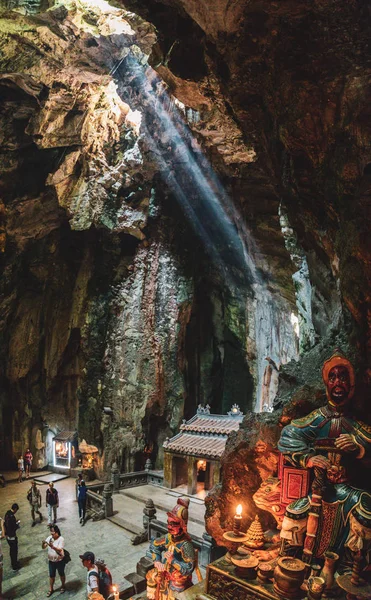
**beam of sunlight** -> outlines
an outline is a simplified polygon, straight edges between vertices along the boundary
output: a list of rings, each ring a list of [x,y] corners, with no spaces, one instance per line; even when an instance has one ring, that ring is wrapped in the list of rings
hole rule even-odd
[[[243,219],[212,168],[189,127],[184,121],[177,103],[167,94],[165,85],[152,68],[142,64],[133,54],[128,54],[112,68],[111,73],[123,87],[124,100],[131,106],[135,106],[143,114],[139,130],[144,134],[147,146],[156,160],[163,178],[224,281],[231,294],[250,292],[254,306],[254,322],[250,326],[255,332],[256,358],[255,378],[256,388],[255,410],[261,411],[263,403],[262,395],[266,355],[271,356],[279,365],[297,358],[294,328],[288,311],[278,304],[255,266],[254,257],[259,252],[256,243]],[[274,399],[269,398],[270,409]]]
[[[114,71],[115,77],[124,81],[130,72],[131,83],[130,94],[134,91],[143,112],[141,131],[145,134],[146,143],[156,158],[163,178],[187,217],[196,234],[201,240],[207,252],[226,278],[233,279],[237,282],[257,282],[257,273],[245,242],[239,235],[237,223],[239,219],[231,201],[186,124],[166,92],[163,83],[151,68],[146,68],[131,55],[127,55]],[[131,105],[133,99],[127,99]],[[174,109],[170,112],[171,105]]]

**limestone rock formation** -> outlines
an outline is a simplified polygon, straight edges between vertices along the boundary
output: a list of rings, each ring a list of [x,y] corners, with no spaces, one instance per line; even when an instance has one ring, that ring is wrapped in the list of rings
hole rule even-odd
[[[47,463],[51,437],[60,429],[78,427],[80,437],[99,448],[102,471],[116,459],[121,469],[141,468],[147,455],[161,467],[161,442],[176,432],[183,416],[190,418],[199,403],[210,403],[213,412],[226,412],[235,401],[245,411],[271,403],[277,387],[276,407],[282,407],[294,393],[314,398],[319,390],[319,361],[327,349],[339,343],[351,352],[366,392],[370,382],[370,253],[369,249],[370,183],[369,55],[370,16],[366,6],[334,0],[272,3],[177,0],[166,2],[131,0],[119,7],[103,2],[69,1],[62,4],[23,0],[5,3],[0,16],[0,238],[2,278],[0,304],[0,419],[5,461],[12,460],[26,445],[39,446]],[[254,442],[241,434],[241,464],[250,464],[252,496],[262,479],[252,457]],[[274,454],[276,416],[248,417],[266,437]],[[217,508],[224,524],[230,517],[225,498]],[[298,314],[301,333],[296,337],[291,313]],[[215,217],[216,206],[224,218],[222,228]],[[103,406],[112,408],[112,415],[102,413]],[[201,187],[208,202],[201,203]]]

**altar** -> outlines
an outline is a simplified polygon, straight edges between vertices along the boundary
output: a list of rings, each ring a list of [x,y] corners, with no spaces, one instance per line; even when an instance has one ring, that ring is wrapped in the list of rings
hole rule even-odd
[[[261,583],[259,579],[249,580],[244,579],[236,575],[234,565],[223,557],[208,565],[207,569],[205,581],[199,583],[181,593],[176,596],[176,600],[288,600],[287,597],[278,594],[274,589],[273,583]],[[336,596],[337,600],[345,600],[346,596],[339,587]],[[307,600],[308,596],[304,590],[301,595],[302,600]]]

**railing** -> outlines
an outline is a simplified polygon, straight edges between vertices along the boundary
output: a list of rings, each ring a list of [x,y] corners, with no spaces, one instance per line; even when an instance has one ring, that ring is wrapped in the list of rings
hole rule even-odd
[[[163,484],[163,472],[154,471],[148,470],[130,473],[125,473],[121,474],[112,470],[112,482],[103,482],[87,485],[87,509],[94,520],[105,518],[113,515],[113,508],[112,493],[121,490],[148,484],[160,486]],[[76,499],[77,497],[78,486],[76,482]]]
[[[99,520],[113,515],[113,503],[112,498],[113,488],[112,483],[108,483],[92,485],[88,487],[87,496],[87,510],[94,520]],[[97,488],[99,488],[99,493],[97,492]]]
[[[162,472],[150,471],[138,471],[140,472],[124,473],[112,473],[112,480],[114,487],[114,491],[118,491],[121,489],[126,489],[143,485],[153,485],[162,486],[163,484],[164,477]]]

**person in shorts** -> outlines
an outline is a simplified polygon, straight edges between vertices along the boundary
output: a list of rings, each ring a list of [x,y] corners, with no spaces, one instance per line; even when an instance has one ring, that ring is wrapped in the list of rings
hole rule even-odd
[[[54,593],[54,584],[57,570],[61,581],[60,593],[64,593],[66,591],[65,586],[66,579],[65,574],[64,547],[64,539],[61,535],[59,527],[55,525],[50,528],[50,536],[42,542],[42,549],[48,548],[49,576],[50,588],[46,596],[49,597]]]
[[[28,447],[24,455],[24,464],[26,476],[27,480],[29,477],[32,465],[33,456],[29,448]]]
[[[24,460],[22,455],[21,454],[18,460],[18,481],[20,484],[23,480],[24,466]]]

